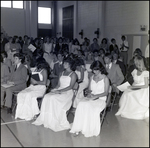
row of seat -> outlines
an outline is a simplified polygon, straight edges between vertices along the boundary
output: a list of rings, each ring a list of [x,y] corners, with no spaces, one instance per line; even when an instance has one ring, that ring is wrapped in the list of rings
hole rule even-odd
[[[105,118],[108,111],[108,107],[109,107],[111,111],[114,105],[117,94],[116,92],[112,92],[112,88],[110,85],[109,90],[106,101],[106,106],[100,114],[101,127],[103,123]],[[13,93],[12,104],[12,113],[15,113],[15,111],[17,104],[17,94],[20,93],[16,91],[16,92]],[[45,94],[48,93],[49,88],[50,84],[50,80],[48,79],[46,86],[46,90],[43,96],[42,97],[38,97],[37,99],[39,108],[40,110],[41,106],[42,100]],[[73,106],[73,103],[75,99],[79,88],[79,84],[76,82],[73,88],[73,92],[72,103]],[[72,114],[74,117],[75,111],[76,110],[72,109],[72,106],[71,106],[69,110],[66,113],[68,118],[69,114]]]

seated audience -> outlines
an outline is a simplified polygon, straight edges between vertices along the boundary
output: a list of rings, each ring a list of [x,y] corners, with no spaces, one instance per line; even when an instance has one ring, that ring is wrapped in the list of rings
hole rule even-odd
[[[98,50],[100,49],[100,46],[99,46],[97,38],[95,38],[94,37],[93,42],[90,46],[90,52],[93,52],[95,49]]]
[[[36,68],[34,72],[32,72],[30,82],[30,86],[24,89],[18,93],[17,98],[17,106],[16,110],[15,119],[20,118],[20,119],[31,120],[35,117],[34,116],[39,114],[40,112],[37,100],[38,97],[42,97],[44,94],[46,90],[46,86],[47,82],[49,68],[48,64],[45,60],[44,58],[38,58],[36,62]],[[37,75],[37,77],[33,77]]]
[[[9,59],[6,52],[4,51],[5,52],[1,52],[1,56],[3,57],[3,63],[4,63],[8,66],[9,70],[10,73],[12,70],[12,63],[11,59]]]
[[[123,62],[122,62],[118,60],[118,56],[119,56],[117,52],[113,52],[112,55],[112,62],[119,65],[120,68],[124,76],[126,75],[126,67]]]
[[[100,56],[99,55],[99,51],[98,50],[94,50],[93,53],[93,60],[96,61],[98,60],[99,61],[103,64],[104,67],[105,65],[103,58]]]
[[[76,108],[78,103],[79,103],[84,96],[83,95],[83,91],[86,87],[87,89],[87,87],[89,83],[88,72],[85,67],[85,65],[83,59],[79,58],[78,57],[75,61],[75,65],[76,69],[75,71],[78,77],[77,83],[78,81],[79,85],[79,88],[75,99],[73,103],[73,108]]]
[[[125,80],[129,82],[131,84],[134,82],[132,74],[131,75],[132,72],[135,68],[134,58],[138,55],[142,56],[142,52],[140,48],[136,48],[134,52],[133,51],[133,56],[131,60],[130,60],[126,71]]]
[[[58,84],[59,77],[62,72],[63,71],[64,71],[63,63],[63,59],[64,57],[62,53],[63,52],[59,52],[57,55],[58,62],[55,63],[51,74],[50,73],[51,85],[51,89],[54,89]]]
[[[109,47],[110,54],[112,51],[117,53],[119,56],[119,49],[117,43],[116,45],[116,41],[113,37],[111,40],[111,44],[112,43]]]
[[[104,59],[106,69],[108,73],[108,75],[107,75],[110,81],[113,91],[117,92],[116,91],[119,93],[119,91],[116,86],[120,85],[124,80],[124,76],[121,70],[121,69],[118,64],[113,63],[112,60],[112,55],[108,53],[106,53]]]
[[[8,65],[7,66],[4,62],[4,59],[2,55],[1,56],[1,84],[6,84],[9,79],[10,75],[10,73]],[[1,101],[1,106],[3,104]],[[2,99],[1,100],[2,102]]]
[[[100,48],[103,48],[105,51],[105,53],[110,53],[109,46],[108,42],[106,38],[103,38],[100,45]]]
[[[43,124],[45,128],[49,128],[55,132],[65,130],[70,128],[70,125],[67,119],[66,112],[67,111],[69,110],[72,104],[73,91],[72,90],[77,80],[77,76],[75,72],[72,69],[72,65],[74,61],[70,58],[66,58],[68,59],[65,59],[63,65],[65,70],[63,71],[61,75],[60,74],[59,82],[56,88],[52,90],[44,96],[41,106],[41,110],[40,114],[36,120],[32,124],[38,125],[42,125]]]
[[[71,53],[75,54],[76,50],[80,50],[80,44],[77,38],[76,37],[73,41],[73,43],[71,49]]]
[[[11,112],[12,98],[13,92],[18,91],[20,91],[26,88],[27,84],[26,86],[27,74],[27,69],[22,63],[22,59],[23,61],[24,57],[21,53],[18,53],[14,54],[14,63],[12,72],[11,72],[9,80],[7,82],[8,85],[13,85],[11,86],[7,88],[6,88],[2,86],[1,89],[1,100],[5,100],[5,106],[9,108],[8,112]],[[4,95],[6,94],[6,96],[4,99]]]
[[[80,132],[86,137],[98,136],[100,133],[101,124],[100,121],[100,113],[106,106],[106,100],[109,89],[109,80],[106,75],[107,75],[107,73],[103,65],[98,61],[94,61],[91,65],[91,68],[94,74],[93,75],[90,79],[90,83],[89,83],[87,96],[82,99],[77,106],[73,123],[71,128],[70,133],[74,133],[76,136],[79,135]]]
[[[132,75],[134,80],[134,83],[125,90],[122,95],[119,102],[119,109],[117,113],[114,115],[120,115],[125,118],[141,120],[146,118],[149,117],[149,71],[147,71],[144,61],[143,57],[139,55],[134,58],[135,65],[136,67],[137,68],[132,71]]]
[[[10,37],[8,39],[9,43],[8,41],[5,45],[5,52],[7,53],[8,57],[8,59],[11,59],[12,57],[11,49],[12,43],[12,39],[14,38]]]

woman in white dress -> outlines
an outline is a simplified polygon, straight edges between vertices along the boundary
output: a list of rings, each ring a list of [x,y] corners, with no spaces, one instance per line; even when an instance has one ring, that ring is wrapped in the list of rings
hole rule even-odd
[[[36,67],[34,71],[31,75],[31,84],[26,88],[18,93],[17,98],[17,106],[16,110],[15,119],[20,118],[20,119],[31,120],[36,116],[34,115],[38,115],[40,112],[38,105],[37,98],[43,96],[46,90],[46,86],[49,70],[49,66],[47,62],[46,62],[44,58],[38,58],[36,62]],[[33,78],[33,75],[37,74],[38,74],[40,80],[37,80],[37,78]]]
[[[91,68],[94,74],[94,75],[91,76],[90,81],[88,88],[88,92],[86,97],[84,97],[82,101],[80,101],[76,109],[74,120],[71,128],[70,133],[75,133],[73,134],[78,135],[80,132],[86,137],[98,136],[100,133],[101,124],[100,121],[100,113],[106,106],[106,100],[109,89],[109,80],[106,75],[107,74],[106,70],[100,61],[96,61],[91,64]]]
[[[134,81],[131,87],[130,85],[127,90],[125,90],[120,99],[119,104],[119,109],[117,113],[115,114],[116,116],[121,115],[121,117],[132,119],[134,119],[141,120],[146,118],[149,117],[149,71],[146,70],[146,68],[143,57],[139,55],[137,55],[136,57],[135,55],[134,61],[136,69],[133,70],[131,74],[132,74]]]
[[[33,124],[37,125],[41,125],[43,124],[45,128],[49,128],[55,132],[65,130],[70,128],[70,125],[67,119],[66,112],[67,111],[69,110],[72,104],[73,91],[72,89],[75,83],[76,83],[77,77],[76,73],[71,69],[73,62],[74,61],[70,58],[66,58],[68,59],[65,59],[63,65],[65,70],[60,75],[58,85],[55,89],[51,90],[51,92],[46,94],[43,99],[41,107],[41,111],[40,114]]]
[[[83,90],[88,87],[89,82],[88,73],[88,72],[85,67],[84,60],[80,58],[77,58],[75,61],[76,71],[75,71],[78,77],[79,88],[75,99],[73,104],[73,108],[76,108],[80,100],[81,102],[82,98],[84,98],[83,94]]]

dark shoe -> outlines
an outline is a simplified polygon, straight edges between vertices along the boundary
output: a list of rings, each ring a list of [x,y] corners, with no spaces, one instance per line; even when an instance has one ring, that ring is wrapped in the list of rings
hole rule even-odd
[[[12,109],[10,108],[7,109],[7,114],[10,114],[8,113],[12,114]]]

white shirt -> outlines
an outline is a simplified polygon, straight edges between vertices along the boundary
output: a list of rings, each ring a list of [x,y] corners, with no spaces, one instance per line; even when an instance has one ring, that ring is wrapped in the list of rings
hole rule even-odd
[[[112,66],[112,62],[108,64],[106,64],[106,68],[110,69]]]
[[[146,47],[145,52],[145,58],[148,58],[149,56],[149,43]]]
[[[123,40],[121,46],[122,48],[122,44],[123,44],[128,47],[130,47],[128,45],[128,41],[124,40],[124,42]],[[128,51],[128,48],[124,47],[124,48],[120,50],[122,51]]]
[[[18,69],[18,67],[19,67],[21,63],[18,63],[16,68]]]

